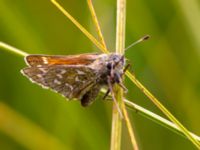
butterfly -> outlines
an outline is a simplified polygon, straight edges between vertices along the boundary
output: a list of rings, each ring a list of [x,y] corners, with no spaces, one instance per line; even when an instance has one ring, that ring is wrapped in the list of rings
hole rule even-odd
[[[47,88],[51,89],[56,92],[61,94],[69,100],[75,99],[80,100],[82,106],[89,106],[95,100],[99,93],[102,88],[107,88],[107,91],[104,97],[105,98],[110,92],[114,99],[113,92],[113,85],[117,83],[123,88],[125,89],[122,83],[122,77],[124,73],[125,60],[124,56],[119,54],[112,53],[110,54],[92,54],[70,55],[51,55],[53,56],[47,55],[29,55],[25,57],[25,62],[29,66],[21,70],[22,74],[29,78],[33,82],[43,87],[43,88]]]

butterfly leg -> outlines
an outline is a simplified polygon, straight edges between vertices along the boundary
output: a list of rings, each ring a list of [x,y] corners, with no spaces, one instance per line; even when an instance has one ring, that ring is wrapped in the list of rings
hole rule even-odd
[[[122,112],[118,104],[113,91],[113,87],[111,82],[111,78],[109,75],[107,81],[108,82],[108,86],[111,93],[112,98],[115,104],[119,114],[120,114],[120,117],[123,118]]]
[[[132,64],[127,64],[124,69],[123,72],[122,77],[124,75],[129,68],[131,68],[131,65]],[[130,71],[134,76],[134,71],[133,73],[132,68]]]
[[[114,76],[114,80],[124,91],[126,94],[128,91],[128,90],[123,84],[121,79],[124,73],[122,75],[116,74]]]
[[[125,73],[130,67],[132,65],[128,64],[127,64],[124,69],[123,72],[123,73],[120,77],[118,74],[118,83],[117,81],[118,84],[124,91],[126,94],[128,91],[128,90],[123,84],[121,80],[122,77]]]
[[[109,88],[105,94],[102,99],[105,100],[106,98],[109,94],[110,93],[110,89]]]
[[[125,74],[125,72],[132,66],[129,64],[127,64],[124,69],[123,72],[122,76],[123,75]]]
[[[117,84],[124,90],[125,94],[126,92],[127,94],[128,90],[121,81]]]

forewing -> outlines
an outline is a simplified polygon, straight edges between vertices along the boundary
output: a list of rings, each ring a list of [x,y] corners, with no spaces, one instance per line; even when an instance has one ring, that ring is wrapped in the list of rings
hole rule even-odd
[[[66,55],[68,56],[60,55],[52,55],[54,56],[46,55],[29,55],[25,57],[25,59],[26,63],[30,66],[35,66],[39,67],[45,65],[86,65],[90,64],[96,60],[99,56],[99,54],[83,54],[79,55]]]
[[[70,99],[74,98],[81,99],[84,94],[89,91],[91,87],[95,84],[96,84],[96,75],[95,70],[92,69],[86,66],[81,66],[71,65],[73,66],[67,65],[54,65],[50,66],[46,66],[36,67],[36,66],[24,68],[21,72],[26,76],[32,81],[44,87],[49,88],[59,93],[60,93],[67,98]]]

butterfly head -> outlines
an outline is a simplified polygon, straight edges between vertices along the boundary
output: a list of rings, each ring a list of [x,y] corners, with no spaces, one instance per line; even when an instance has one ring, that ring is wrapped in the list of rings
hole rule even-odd
[[[114,54],[110,54],[108,58],[107,64],[107,68],[110,69],[118,70],[122,70],[125,64],[125,60],[124,55],[117,54],[113,53]]]
[[[106,62],[107,73],[108,73],[107,75],[111,77],[112,83],[120,82],[120,80],[123,74],[123,69],[125,64],[125,60],[124,56],[119,54],[113,53],[109,55],[108,56]]]

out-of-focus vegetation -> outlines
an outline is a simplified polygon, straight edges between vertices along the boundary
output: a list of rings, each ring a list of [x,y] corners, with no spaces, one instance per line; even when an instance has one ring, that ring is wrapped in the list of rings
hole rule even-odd
[[[142,36],[148,33],[152,38],[148,41],[130,49],[126,52],[126,56],[132,65],[132,70],[136,76],[187,128],[198,135],[200,135],[200,119],[199,115],[200,111],[200,68],[200,3],[194,0],[190,0],[160,1],[156,0],[146,1],[127,0],[127,12],[126,45],[128,45]],[[111,118],[112,102],[97,100],[90,108],[82,108],[78,102],[74,101],[66,102],[64,98],[57,94],[31,83],[23,76],[19,72],[25,65],[22,57],[7,52],[0,49],[0,149],[4,150],[39,149],[50,147],[53,149],[80,149],[103,150],[109,149],[110,140]],[[24,1],[0,0],[0,40],[32,54],[76,54],[83,53],[100,52],[78,29],[55,8],[50,1],[34,1],[28,0]],[[145,150],[174,150],[178,149],[187,150],[195,149],[191,142],[152,122],[138,115],[131,111],[129,111],[140,147]],[[115,30],[116,0],[95,0],[94,5],[109,49],[114,51],[115,47]],[[86,1],[70,0],[66,1],[58,1],[92,33],[96,35],[89,11]],[[127,98],[131,99],[138,104],[161,115],[162,114],[127,78],[126,85],[129,90]],[[127,150],[132,148],[130,142],[129,136],[124,126],[123,131],[122,148]]]

